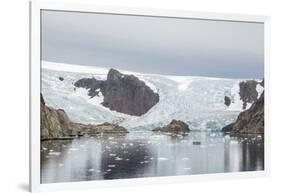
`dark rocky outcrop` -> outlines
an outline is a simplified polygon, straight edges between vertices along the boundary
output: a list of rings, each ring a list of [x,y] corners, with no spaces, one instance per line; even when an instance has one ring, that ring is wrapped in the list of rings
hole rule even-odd
[[[240,97],[243,102],[243,109],[246,109],[247,105],[247,103],[252,103],[256,101],[258,96],[258,92],[256,91],[256,87],[258,83],[257,81],[253,80],[247,80],[249,81],[244,81],[239,83],[240,91],[239,90]]]
[[[59,80],[62,81],[65,79],[63,77],[59,77]]]
[[[178,133],[186,133],[190,131],[189,126],[185,123],[183,121],[177,120],[172,120],[172,122],[165,126],[156,128],[151,131],[157,132],[161,132]]]
[[[236,121],[235,122],[228,125],[223,128],[222,131],[226,132],[237,133],[264,133],[264,93],[262,93],[258,100],[252,104],[252,105],[249,109],[244,111],[240,113]]]
[[[71,121],[63,109],[55,109],[51,107],[46,106],[43,96],[41,95],[41,140],[54,139],[63,139],[67,138],[67,139],[71,138],[75,136],[88,135],[93,135],[103,133],[127,133],[128,131],[124,128],[115,124],[106,123],[97,125],[87,124],[76,123]]]
[[[91,97],[96,97],[94,96],[98,95],[99,91],[98,91],[99,89],[103,91],[104,91],[105,85],[105,81],[96,80],[93,76],[93,78],[87,78],[81,79],[75,82],[74,85],[74,86],[84,88],[89,89],[88,94]]]
[[[229,106],[231,104],[231,100],[229,96],[225,96],[224,99],[225,102],[223,103],[227,106]]]
[[[256,89],[256,88],[259,83],[263,88],[264,86],[264,80],[263,80],[260,82],[253,80],[248,80],[239,83],[240,91],[239,90],[240,97],[243,102],[243,109],[246,109],[247,107],[247,103],[252,103],[257,101],[258,99],[258,93]]]
[[[75,86],[84,88],[89,89],[88,95],[92,97],[98,95],[99,91],[103,94],[104,98],[102,105],[109,108],[110,110],[114,110],[123,113],[131,115],[139,116],[145,113],[157,103],[159,102],[159,95],[156,93],[142,81],[133,75],[125,75],[114,69],[110,69],[107,76],[107,80],[103,81],[97,80],[94,78],[89,78],[81,79],[74,83]]]
[[[72,123],[69,119],[65,112],[61,109],[56,109],[46,106],[42,95],[41,96],[41,139],[47,139],[54,138],[67,137],[75,134],[76,131],[72,125]]]

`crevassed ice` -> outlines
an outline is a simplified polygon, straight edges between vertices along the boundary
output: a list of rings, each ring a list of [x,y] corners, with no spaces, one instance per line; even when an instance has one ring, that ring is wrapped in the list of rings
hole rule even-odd
[[[45,99],[46,104],[55,108],[61,108],[65,110],[72,121],[79,122],[96,124],[106,122],[117,123],[133,131],[142,130],[149,130],[169,123],[172,119],[176,119],[184,121],[189,124],[190,128],[194,130],[219,130],[224,126],[234,121],[242,109],[242,102],[239,96],[239,82],[242,80],[203,77],[181,76],[171,76],[152,74],[144,74],[121,70],[119,71],[126,74],[133,74],[146,83],[153,91],[158,93],[160,97],[160,101],[145,114],[139,117],[125,114],[110,110],[102,105],[103,97],[101,91],[97,97],[92,98],[87,95],[88,91],[83,88],[75,88],[74,83],[81,78],[89,78],[94,77],[98,79],[105,80],[109,69],[98,67],[89,67],[48,62],[42,61],[42,93]],[[231,97],[232,102],[229,108],[224,105],[224,98],[226,95]],[[64,77],[63,81],[59,81],[58,77]]]

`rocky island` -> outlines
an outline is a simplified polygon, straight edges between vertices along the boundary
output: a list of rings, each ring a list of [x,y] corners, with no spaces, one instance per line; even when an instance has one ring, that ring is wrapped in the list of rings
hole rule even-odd
[[[158,127],[152,130],[152,131],[156,132],[160,132],[177,133],[186,133],[190,131],[189,127],[185,122],[178,120],[172,120],[169,124],[162,127]]]

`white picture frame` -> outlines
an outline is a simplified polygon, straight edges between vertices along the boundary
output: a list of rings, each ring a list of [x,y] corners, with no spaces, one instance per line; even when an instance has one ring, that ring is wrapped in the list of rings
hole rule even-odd
[[[220,13],[197,12],[181,10],[170,10],[149,8],[141,8],[95,5],[90,3],[86,4],[76,2],[76,3],[64,1],[57,2],[53,1],[32,1],[30,4],[30,192],[36,192],[58,190],[67,190],[91,188],[129,186],[135,185],[158,184],[174,183],[194,181],[217,180],[262,177],[269,175],[270,167],[270,150],[270,125],[269,121],[270,85],[270,61],[269,57],[270,47],[270,19],[268,16],[248,15]],[[148,178],[127,179],[104,181],[94,181],[74,182],[64,183],[40,184],[40,88],[40,14],[40,10],[61,10],[85,12],[105,13],[118,14],[161,17],[180,18],[193,18],[207,20],[216,20],[264,23],[264,58],[265,92],[265,126],[266,130],[264,135],[265,155],[265,166],[264,171],[228,173],[195,175],[187,176],[158,177]]]

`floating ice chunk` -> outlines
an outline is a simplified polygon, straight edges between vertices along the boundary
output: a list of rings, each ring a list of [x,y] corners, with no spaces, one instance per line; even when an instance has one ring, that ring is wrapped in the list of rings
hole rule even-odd
[[[110,153],[109,156],[112,157],[116,156],[116,154]]]
[[[186,157],[185,157],[181,159],[184,161],[188,161],[190,159]]]
[[[108,169],[105,171],[109,172],[113,170],[112,169]]]
[[[231,136],[227,135],[223,138],[228,139],[230,139],[230,137]]]
[[[71,148],[68,150],[73,151],[78,151],[80,149],[76,148]]]
[[[65,165],[63,163],[59,163],[58,166],[61,167]]]
[[[44,151],[49,150],[47,148],[43,147],[42,148]]]
[[[124,159],[120,157],[116,157],[115,159],[116,161],[120,161]]]
[[[115,165],[111,164],[113,165],[108,165],[109,168],[113,168],[117,166]]]
[[[62,153],[58,152],[49,152],[48,154],[51,155],[58,156]]]
[[[158,160],[161,161],[167,161],[169,159],[164,157],[159,157]]]
[[[238,141],[232,141],[234,140],[230,141],[231,144],[238,144]]]
[[[184,170],[191,170],[191,168],[184,168]]]
[[[95,170],[92,168],[87,171],[91,172],[94,172]]]

